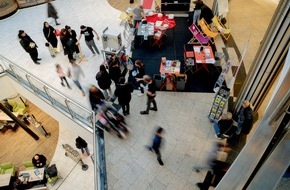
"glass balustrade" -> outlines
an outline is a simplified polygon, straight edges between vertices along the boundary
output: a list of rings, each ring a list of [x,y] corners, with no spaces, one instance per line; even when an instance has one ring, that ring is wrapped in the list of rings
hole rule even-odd
[[[42,81],[35,76],[21,68],[4,57],[0,55],[0,73],[6,73],[13,77],[23,86],[29,90],[37,96],[45,101],[56,109],[72,119],[78,123],[83,127],[88,130],[92,132],[94,128],[95,115],[93,111],[86,108],[74,101],[64,95],[52,87]]]

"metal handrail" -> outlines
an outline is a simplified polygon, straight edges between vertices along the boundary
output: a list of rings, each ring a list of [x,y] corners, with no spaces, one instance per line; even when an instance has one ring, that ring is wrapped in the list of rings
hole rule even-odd
[[[94,129],[94,120],[95,115],[93,111],[86,108],[75,101],[67,97],[51,86],[47,84],[29,72],[18,66],[8,59],[0,55],[0,59],[1,59],[4,65],[4,66],[0,63],[1,68],[6,72],[7,72],[8,68],[6,67],[10,66],[9,67],[13,73],[14,77],[18,80],[20,84],[23,83],[15,70],[16,69],[20,72],[24,74],[28,82],[30,87],[34,92],[37,96],[36,89],[41,90],[39,88],[32,84],[30,78],[36,81],[42,85],[45,93],[47,96],[49,101],[53,107],[58,108],[59,108],[57,105],[53,104],[53,100],[52,102],[53,97],[48,93],[48,90],[50,90],[63,99],[65,103],[65,107],[70,111],[66,111],[71,117],[73,120],[77,120],[74,115],[73,112],[68,104],[71,103],[75,106],[89,115],[91,125],[89,127],[87,123],[80,121],[79,119],[78,121],[92,129]],[[6,65],[4,64],[8,64],[8,66]]]

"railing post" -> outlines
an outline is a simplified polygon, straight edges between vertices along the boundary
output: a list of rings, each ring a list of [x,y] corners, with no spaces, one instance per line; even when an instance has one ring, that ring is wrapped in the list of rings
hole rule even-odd
[[[68,100],[66,99],[65,98],[65,103],[69,111],[72,118],[74,118],[74,116],[71,109],[68,104]]]
[[[49,99],[52,105],[54,106],[54,102],[53,102],[52,98],[48,92],[48,90],[47,86],[45,86],[43,87],[45,92]]]

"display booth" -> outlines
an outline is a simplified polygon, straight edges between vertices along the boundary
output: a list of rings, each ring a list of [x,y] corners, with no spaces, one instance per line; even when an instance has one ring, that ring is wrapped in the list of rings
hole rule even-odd
[[[16,1],[14,0],[0,0],[0,19],[7,17],[15,13],[18,9],[18,5]]]

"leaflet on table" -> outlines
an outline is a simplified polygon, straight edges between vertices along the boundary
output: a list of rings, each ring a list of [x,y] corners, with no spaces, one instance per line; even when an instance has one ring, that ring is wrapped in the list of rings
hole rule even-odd
[[[156,21],[155,25],[156,27],[160,27],[162,25],[163,21]]]

